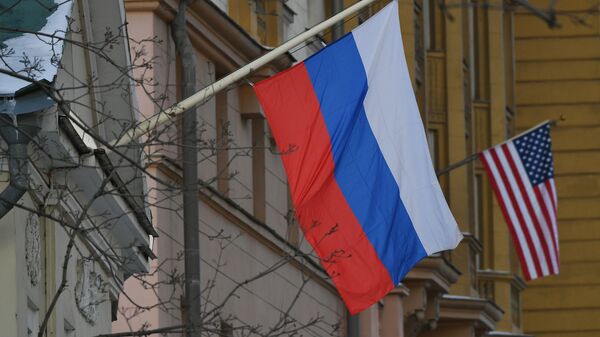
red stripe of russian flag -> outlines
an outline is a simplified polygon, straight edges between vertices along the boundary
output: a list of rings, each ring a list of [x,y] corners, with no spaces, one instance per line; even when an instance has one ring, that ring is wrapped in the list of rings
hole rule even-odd
[[[291,144],[293,148],[289,155],[282,155],[297,215],[306,238],[318,255],[341,295],[345,300],[351,313],[355,313],[368,307],[395,287],[389,274],[380,260],[345,199],[335,178],[334,171],[335,166],[328,132],[320,109],[320,105],[305,66],[302,62],[278,76],[259,83],[256,88],[257,93],[265,111],[274,136],[279,144]],[[279,149],[283,153],[290,151],[288,147]],[[362,294],[370,294],[366,299]],[[286,113],[273,113],[279,110]]]

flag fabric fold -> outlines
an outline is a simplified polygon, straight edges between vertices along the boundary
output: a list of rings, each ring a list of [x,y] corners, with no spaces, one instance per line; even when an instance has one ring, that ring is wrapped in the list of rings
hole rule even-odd
[[[525,279],[530,280],[549,275],[558,274],[559,270],[559,247],[557,221],[557,202],[552,155],[549,122],[483,152],[479,156],[487,173],[506,221],[519,257]]]
[[[393,1],[359,27],[304,61],[283,72],[256,84],[255,89],[282,157],[298,219],[307,240],[313,247],[351,313],[360,312],[379,300],[395,287],[419,260],[434,253],[455,248],[462,237],[443,195],[432,166],[426,139],[406,64],[399,25],[397,1]]]

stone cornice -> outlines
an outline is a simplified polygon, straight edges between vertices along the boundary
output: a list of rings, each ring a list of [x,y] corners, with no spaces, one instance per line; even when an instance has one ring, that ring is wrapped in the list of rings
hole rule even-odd
[[[391,294],[396,294],[402,297],[405,297],[410,295],[410,289],[404,285],[402,284],[400,284],[389,293]]]
[[[503,314],[503,310],[490,300],[465,296],[443,295],[440,305],[440,321],[450,322],[457,321],[467,321],[475,325],[477,329],[492,330],[495,328],[495,324],[500,320]]]
[[[515,332],[494,331],[493,331],[490,332],[484,335],[484,337],[533,337],[533,335],[526,334]]]
[[[434,256],[432,257],[428,257],[422,260],[414,266],[405,278],[404,283],[409,285],[415,282],[426,282],[429,288],[434,288],[444,293],[447,293],[451,285],[455,283],[461,274],[455,267],[446,260],[440,256]]]
[[[479,280],[500,281],[506,282],[510,282],[514,286],[520,291],[525,289],[527,286],[524,280],[517,274],[512,273],[504,271],[500,271],[487,269],[485,270],[478,270],[478,276]]]

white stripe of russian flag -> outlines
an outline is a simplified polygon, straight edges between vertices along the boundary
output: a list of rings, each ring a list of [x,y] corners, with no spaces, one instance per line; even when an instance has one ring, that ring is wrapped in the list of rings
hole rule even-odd
[[[363,103],[369,124],[387,164],[399,188],[401,197],[417,234],[428,255],[437,252],[454,248],[462,238],[455,221],[447,205],[431,163],[430,154],[406,62],[400,30],[397,2],[393,1],[388,8],[380,11],[371,19],[352,31],[353,36],[365,70],[369,87]],[[412,159],[407,164],[407,158]],[[383,29],[386,33],[380,34]]]

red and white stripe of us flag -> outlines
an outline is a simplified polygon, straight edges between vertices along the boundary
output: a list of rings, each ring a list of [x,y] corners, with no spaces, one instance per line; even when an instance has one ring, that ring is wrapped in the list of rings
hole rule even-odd
[[[512,236],[521,264],[524,276],[528,280],[559,273],[559,257],[557,223],[557,200],[554,179],[550,178],[536,186],[532,186],[516,148],[513,143],[509,141],[480,153],[480,158],[487,172]]]

